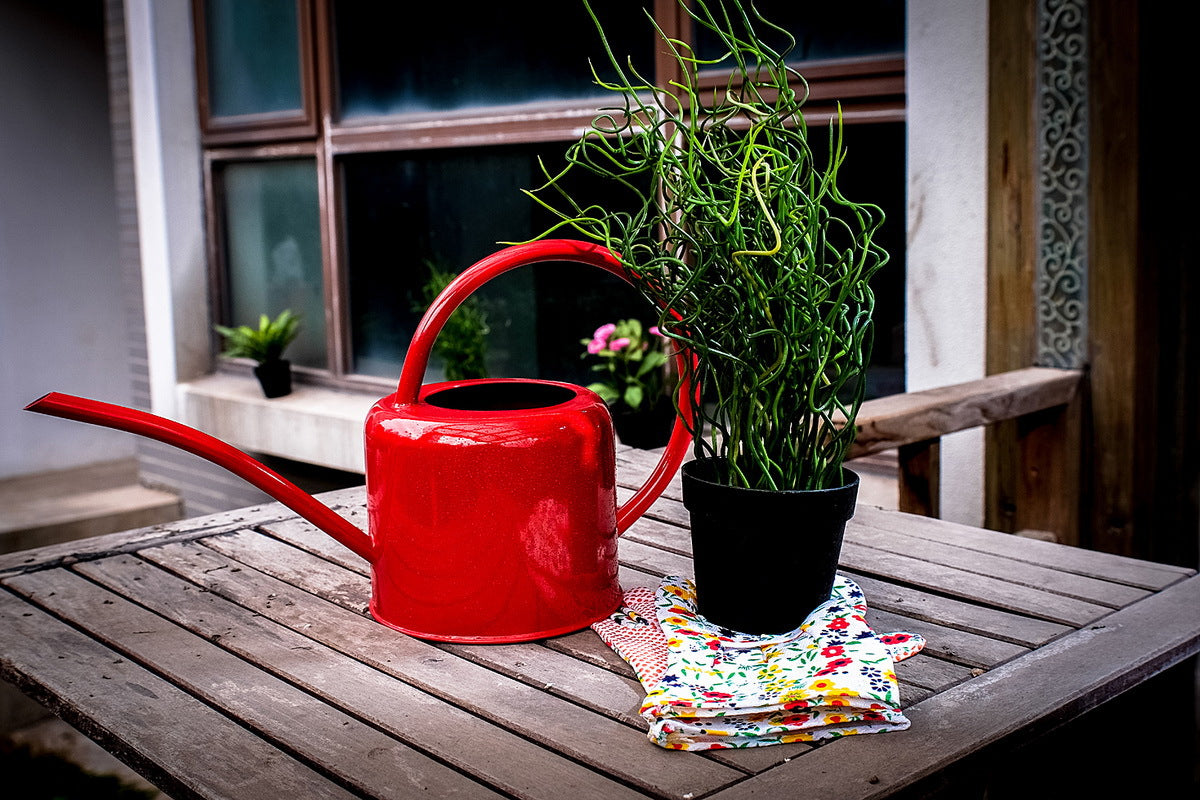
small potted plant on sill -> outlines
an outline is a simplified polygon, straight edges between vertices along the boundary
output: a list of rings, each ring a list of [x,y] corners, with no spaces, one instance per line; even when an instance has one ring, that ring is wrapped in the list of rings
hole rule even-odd
[[[842,465],[853,438],[871,350],[874,298],[868,281],[888,258],[873,238],[884,218],[879,207],[849,201],[837,187],[844,158],[840,110],[828,127],[828,159],[814,158],[802,109],[807,85],[785,59],[794,39],[758,14],[751,2],[680,0],[681,11],[722,43],[723,57],[702,62],[685,43],[662,37],[682,76],[663,91],[612,52],[600,24],[592,14],[617,79],[597,82],[620,97],[620,106],[605,110],[569,150],[565,167],[528,195],[560,219],[544,236],[569,229],[616,252],[645,296],[663,310],[657,325],[665,337],[695,355],[693,382],[702,392],[693,397],[695,460],[683,465],[684,499],[691,515],[698,610],[716,624],[752,634],[790,631],[830,594],[846,521],[853,515],[859,478]],[[566,191],[564,177],[579,170],[616,182],[628,192],[622,209],[599,206]],[[701,86],[701,70],[728,67],[727,79]]]
[[[266,397],[273,398],[284,396],[292,392],[290,362],[282,357],[284,350],[297,336],[301,319],[289,309],[285,309],[274,320],[265,314],[261,315],[257,329],[246,325],[231,328],[215,324],[214,329],[225,338],[225,349],[222,354],[227,357],[252,359],[257,362],[254,372]]]
[[[442,359],[445,380],[479,379],[488,377],[486,362],[488,326],[487,313],[479,296],[473,295],[465,299],[445,323],[434,345],[434,353]],[[413,304],[414,310],[423,314],[457,275],[428,261],[429,278],[423,286],[421,302]]]
[[[597,393],[609,406],[618,438],[623,444],[640,449],[651,449],[664,446],[670,437],[672,421],[675,415],[674,403],[668,391],[666,372],[668,360],[663,348],[664,339],[656,326],[645,327],[636,317],[602,325],[591,338],[580,340],[585,347],[584,357],[598,360],[590,369],[603,375],[601,380],[591,383],[587,388]]]

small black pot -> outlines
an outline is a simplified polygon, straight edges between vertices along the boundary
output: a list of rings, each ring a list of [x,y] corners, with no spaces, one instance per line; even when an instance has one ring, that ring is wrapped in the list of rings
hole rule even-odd
[[[653,449],[665,446],[669,440],[672,432],[672,423],[675,416],[675,408],[670,399],[663,399],[651,408],[634,411],[620,411],[613,414],[613,423],[616,434],[621,443],[639,449]]]
[[[269,398],[281,397],[291,393],[292,389],[292,379],[289,360],[284,359],[263,362],[254,368],[254,373],[259,381],[265,396]]]
[[[713,459],[700,459],[683,464],[682,473],[683,500],[690,514],[698,611],[713,624],[748,634],[779,634],[798,628],[810,612],[829,598],[834,581],[846,523],[854,514],[860,476],[843,468],[844,485],[834,489],[774,491],[731,487],[717,483]]]

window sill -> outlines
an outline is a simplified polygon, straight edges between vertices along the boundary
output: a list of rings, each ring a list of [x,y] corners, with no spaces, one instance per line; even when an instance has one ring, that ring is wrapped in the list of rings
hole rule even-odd
[[[180,421],[245,450],[357,473],[364,473],[363,428],[366,415],[381,395],[341,391],[315,386],[297,385],[291,395],[273,399],[265,399],[256,380],[248,377],[217,373],[177,386]]]

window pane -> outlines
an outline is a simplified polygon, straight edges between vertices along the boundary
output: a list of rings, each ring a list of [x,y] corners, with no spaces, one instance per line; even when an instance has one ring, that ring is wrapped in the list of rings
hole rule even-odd
[[[336,77],[342,117],[445,110],[535,101],[603,96],[605,92],[594,85],[587,61],[590,57],[604,76],[610,73],[592,23],[579,3],[572,0],[524,0],[516,11],[513,4],[481,0],[453,3],[431,13],[454,17],[431,25],[415,20],[411,5],[406,3],[366,3],[344,0],[334,3]],[[603,0],[595,5],[619,59],[631,54],[648,79],[653,80],[653,35],[639,0]]]
[[[540,151],[550,164],[558,163],[564,144],[353,155],[341,159],[345,191],[346,233],[354,372],[395,378],[420,314],[414,307],[431,263],[455,274],[502,247],[500,241],[521,241],[549,227],[551,220],[519,191],[541,183],[536,158]],[[497,278],[481,289],[489,326],[487,365],[491,376],[538,377],[582,383],[590,382],[578,340],[589,337],[596,327],[619,316],[655,316],[641,296],[617,278],[590,266],[555,263],[517,270]],[[578,185],[589,199],[604,201],[604,188]],[[441,370],[435,363],[428,379],[441,379]]]
[[[795,48],[788,57],[789,61],[837,58],[903,52],[905,48],[905,5],[903,0],[859,0],[843,3],[801,3],[794,0],[756,0],[755,5],[766,19],[790,32],[796,39]],[[715,35],[701,26],[696,26],[696,51],[701,58],[712,59],[722,56],[724,48]],[[782,47],[785,40],[776,33],[756,26],[761,38],[774,46]]]
[[[223,164],[220,177],[224,192],[223,221],[225,230],[229,324],[257,324],[260,314],[276,315],[287,307],[302,316],[300,334],[284,355],[297,365],[326,368],[324,297],[316,165],[313,159],[288,159]]]
[[[236,0],[206,0],[205,9],[210,113],[215,118],[301,109],[303,105],[301,85],[297,5],[295,0],[257,0],[243,3]]]
[[[838,173],[838,186],[843,195],[854,202],[875,204],[883,210],[886,220],[874,239],[889,253],[889,261],[873,278],[871,284],[876,299],[874,343],[870,368],[867,375],[868,398],[905,391],[904,365],[905,291],[906,262],[905,253],[905,127],[903,123],[853,125],[844,127],[844,146],[848,154]],[[809,127],[809,139],[816,165],[827,164],[829,147],[826,127]]]

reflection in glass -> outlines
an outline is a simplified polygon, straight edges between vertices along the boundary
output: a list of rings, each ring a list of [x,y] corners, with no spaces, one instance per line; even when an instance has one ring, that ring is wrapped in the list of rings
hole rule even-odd
[[[214,118],[302,109],[297,3],[293,0],[255,0],[251,3],[232,0],[208,0],[204,3],[208,69],[208,86],[210,113]]]
[[[905,48],[905,3],[901,0],[858,0],[852,3],[804,3],[793,0],[756,0],[755,5],[765,19],[788,31],[796,40],[795,49],[787,56],[790,62],[904,52]],[[696,52],[702,59],[714,59],[723,56],[724,48],[714,34],[696,25]],[[760,24],[755,27],[767,42],[781,49],[787,40],[780,35],[775,35]]]
[[[313,159],[290,159],[286,160],[229,163],[220,167],[220,179],[224,194],[223,212],[225,231],[229,320],[225,324],[257,324],[260,314],[274,316],[287,307],[303,317],[298,338],[284,354],[295,364],[326,369],[324,300],[316,167]]]
[[[344,179],[346,247],[348,264],[353,371],[362,374],[397,377],[420,313],[415,309],[430,263],[456,273],[504,246],[499,242],[524,240],[548,228],[552,221],[519,191],[541,183],[536,160],[539,151],[554,165],[565,144],[349,155],[339,160]],[[594,267],[557,263],[516,270],[487,283],[477,294],[483,299],[489,322],[487,365],[491,377],[536,377],[589,383],[579,341],[601,324],[622,316],[654,317],[636,290]],[[586,198],[613,203],[612,190],[591,186]],[[440,366],[434,363],[428,380],[441,379]]]
[[[595,85],[587,63],[590,57],[602,75],[610,74],[594,25],[576,0],[524,0],[519,4],[472,0],[434,11],[415,12],[409,3],[372,4],[345,0],[334,3],[336,79],[342,117],[435,111],[526,102],[603,96],[606,92]],[[605,0],[594,4],[618,57],[634,56],[634,62],[652,80],[654,35],[642,9],[653,4],[634,0]]]

